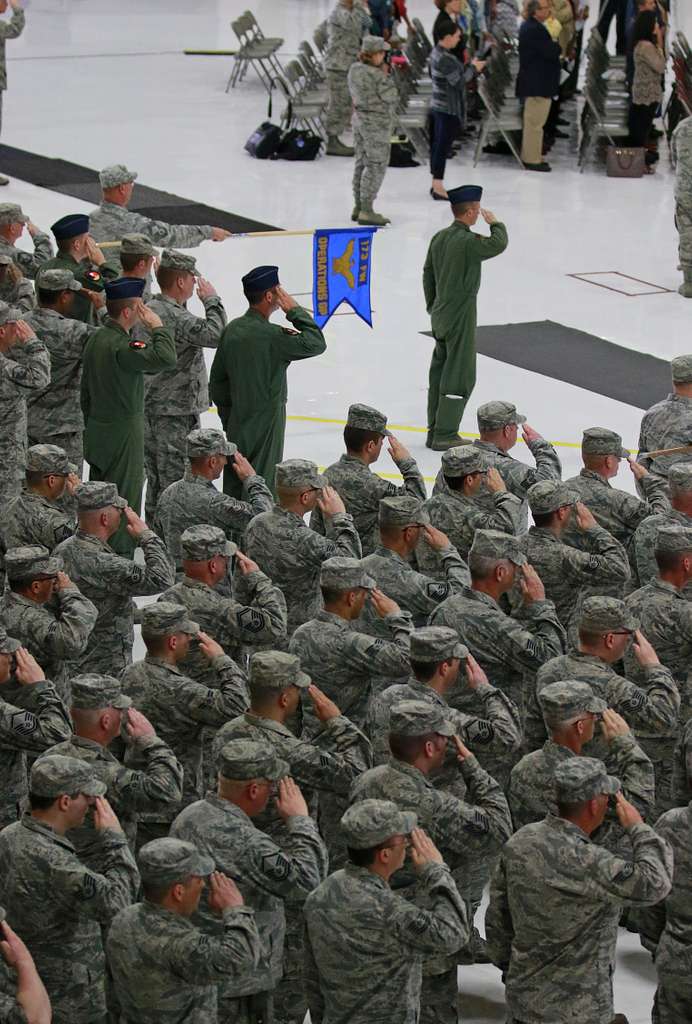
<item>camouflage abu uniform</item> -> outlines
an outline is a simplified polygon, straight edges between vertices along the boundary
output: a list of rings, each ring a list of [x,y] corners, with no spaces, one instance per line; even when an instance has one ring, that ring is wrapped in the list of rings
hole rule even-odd
[[[675,197],[675,221],[679,236],[679,260],[684,276],[684,282],[678,291],[685,297],[692,297],[692,123],[686,118],[678,124],[673,134],[671,142],[674,162],[676,166]]]
[[[24,277],[19,267],[15,265],[10,255],[0,253],[0,300],[25,313],[31,312],[36,304],[36,297],[33,284],[29,278]]]
[[[33,253],[28,252],[13,245],[0,235],[0,255],[10,256],[13,262],[27,278],[34,279],[41,266],[53,257],[52,243],[48,234],[40,230],[31,237]],[[16,223],[26,224],[30,219],[24,214],[20,206],[10,203],[1,203],[0,208],[0,226],[5,226]],[[2,94],[0,90],[0,118],[1,110]],[[2,79],[2,73],[0,69],[0,82]]]
[[[493,960],[504,971],[509,1018],[527,1024],[562,1024],[577,1020],[598,1024],[610,1024],[613,1018],[612,984],[618,923],[623,906],[643,906],[660,901],[670,890],[673,868],[671,847],[648,826],[640,823],[628,828],[632,854],[625,859],[592,842],[577,824],[550,814],[543,821],[523,827],[506,843],[491,883],[490,902],[486,915],[486,932]],[[573,757],[556,768],[555,778],[558,801],[578,803],[602,794],[615,794],[620,788],[620,780],[607,774],[603,763],[587,757]]]
[[[107,943],[108,961],[120,1007],[122,1023],[159,1024],[163,1020],[191,1024],[217,1024],[217,986],[241,980],[256,967],[259,955],[259,938],[252,910],[245,906],[225,908],[219,918],[216,933],[212,936],[197,928],[188,917],[169,911],[159,904],[145,899],[122,910],[112,922]],[[207,877],[215,868],[214,861],[189,844],[176,839],[162,838],[147,844],[139,853],[138,864],[144,885],[157,889],[185,882],[191,877]]]
[[[447,864],[428,862],[419,871],[415,899],[409,901],[396,893],[385,880],[367,868],[352,864],[330,875],[306,900],[306,985],[312,1024],[370,1024],[384,1020],[391,1024],[417,1024],[419,1017],[423,959],[453,954],[464,946],[470,934],[466,909]],[[416,814],[400,811],[392,802],[368,799],[351,806],[342,819],[345,841],[351,849],[370,849],[396,836],[407,835],[416,825]]]
[[[213,858],[218,868],[235,880],[249,907],[254,910],[262,948],[261,960],[244,982],[239,980],[220,986],[219,995],[224,1022],[243,1021],[243,997],[269,994],[280,984],[285,923],[284,901],[290,898],[303,898],[326,877],[328,866],[327,852],[314,821],[307,815],[295,815],[287,818],[285,842],[279,847],[263,832],[259,830],[240,807],[220,795],[224,779],[238,781],[267,780],[276,782],[288,773],[289,767],[269,746],[239,739],[224,745],[219,757],[220,794],[209,793],[206,798],[186,808],[173,823],[171,834],[175,837],[193,842],[199,850]],[[203,897],[197,918],[202,929],[212,935],[218,933],[219,925]]]
[[[46,756],[58,754],[86,762],[94,776],[106,785],[106,797],[113,808],[133,850],[135,846],[138,812],[154,810],[167,805],[177,808],[182,796],[183,769],[168,745],[156,734],[127,740],[127,764],[121,763],[110,750],[93,740],[76,734],[48,750]],[[81,710],[113,710],[126,712],[132,703],[131,699],[122,693],[119,681],[110,676],[90,674],[74,677],[70,680],[72,692],[71,708]],[[96,834],[91,821],[87,820],[84,827],[70,830],[68,836],[80,855],[87,856],[92,853]],[[141,770],[129,767],[130,762],[142,764]]]
[[[27,410],[26,397],[29,392],[43,388],[50,382],[50,358],[47,349],[35,336],[22,343],[14,343],[7,349],[0,348],[0,508],[20,492],[25,473],[27,440]],[[0,329],[13,330],[12,324],[21,317],[19,313],[2,303],[0,307]]]
[[[27,796],[27,755],[34,757],[55,744],[67,739],[71,735],[72,727],[70,717],[54,686],[48,681],[26,684],[8,682],[0,686],[0,772],[3,782],[0,804],[0,829],[18,819],[25,805]],[[11,637],[0,626],[0,655],[12,655],[21,645],[18,639]]]
[[[63,542],[55,549],[54,555],[61,560],[65,571],[86,597],[92,599],[98,610],[98,617],[84,652],[77,661],[79,671],[118,675],[131,662],[134,637],[134,614],[133,597],[155,594],[174,583],[174,573],[163,543],[153,531],[147,529],[137,538],[144,557],[144,566],[118,555],[104,541],[80,528],[74,536]],[[119,496],[115,484],[99,481],[81,484],[75,491],[78,509],[86,512],[108,507],[125,508],[127,503]]]
[[[638,453],[682,446],[692,443],[692,398],[674,392],[645,412],[641,422],[638,449]],[[666,480],[672,465],[690,462],[690,452],[675,455],[659,456],[653,459],[644,459],[638,454],[637,459],[652,473]],[[671,361],[672,384],[689,385],[692,381],[692,355],[681,355]],[[689,205],[690,215],[690,228],[692,231],[692,168],[691,168]],[[690,264],[686,271],[686,276],[692,277],[692,246],[690,252]],[[692,144],[689,154],[692,160]]]
[[[1,545],[4,549],[38,545],[52,551],[56,545],[74,534],[77,525],[76,519],[57,504],[27,487],[6,508],[0,528]],[[34,445],[27,450],[27,472],[56,475],[66,477],[73,469],[64,450],[54,445]]]
[[[79,859],[70,841],[40,820],[28,814],[0,832],[0,897],[19,934],[30,950],[51,1001],[54,1024],[92,1024],[106,1019],[104,983],[105,961],[102,933],[116,913],[134,899],[140,878],[123,832],[99,828],[95,838],[103,871],[96,872]],[[29,789],[36,795],[56,799],[62,794],[102,796],[106,788],[81,761],[55,755],[33,764]]]
[[[245,551],[282,591],[286,599],[288,614],[287,632],[290,637],[299,625],[315,617],[323,605],[319,589],[319,576],[321,564],[328,558],[338,555],[361,558],[361,545],[352,517],[347,513],[338,513],[327,520],[325,538],[310,529],[300,516],[279,505],[274,505],[272,509],[255,517],[246,530]],[[278,463],[276,469],[277,487],[313,489],[321,489],[328,483],[318,472],[316,464],[306,460],[293,459]]]
[[[356,60],[348,70],[347,83],[354,109],[353,124],[355,159],[353,186],[355,208],[364,213],[372,210],[374,201],[380,189],[388,166],[395,113],[399,100],[398,90],[392,79],[382,68]],[[390,45],[378,36],[365,36],[361,45],[362,52],[371,54],[390,49]]]
[[[358,457],[347,452],[339,460],[324,471],[324,477],[340,496],[347,510],[353,517],[361,542],[363,556],[371,554],[379,542],[378,520],[379,502],[384,497],[410,495],[423,501],[426,497],[425,483],[414,457],[408,456],[395,464],[405,481],[399,486],[382,478]],[[387,429],[387,418],[377,410],[363,404],[353,404],[348,409],[347,426],[381,434],[383,439],[391,434]],[[310,527],[320,533],[325,534],[324,521],[320,508],[316,508],[311,515]]]
[[[692,517],[674,507],[666,512],[647,517],[636,529],[633,540],[633,549],[636,566],[636,577],[638,585],[642,587],[654,581],[658,576],[658,568],[654,555],[657,536],[660,529],[672,526],[681,526],[685,528],[692,528]],[[679,498],[686,500],[692,493],[692,463],[678,463],[670,468],[668,479],[672,502]]]
[[[367,13],[358,3],[350,7],[338,0],[327,20],[328,41],[324,62],[326,74],[328,94],[328,104],[325,127],[329,136],[338,136],[350,125],[352,104],[348,86],[347,75],[349,69],[358,56],[363,36],[371,22]]]
[[[147,304],[156,312],[175,339],[177,358],[176,369],[153,376],[145,385],[145,466],[147,478],[146,510],[145,518],[152,523],[159,495],[171,484],[179,480],[185,471],[185,441],[189,432],[200,427],[200,415],[209,409],[208,379],[204,358],[204,348],[216,348],[227,320],[222,301],[217,294],[201,299],[206,314],[202,318],[189,312],[184,304],[165,294],[157,294]],[[160,267],[199,277],[194,258],[165,248],[160,257]]]
[[[0,22],[0,125],[2,118],[2,105],[3,93],[7,87],[6,46],[6,40],[16,38],[20,36],[25,26],[25,12],[22,7],[12,8],[12,13],[10,19]]]
[[[84,347],[96,328],[79,320],[73,319],[47,307],[39,307],[27,315],[26,320],[47,349],[50,357],[50,381],[47,387],[32,393],[27,397],[28,417],[28,436],[30,444],[49,443],[62,447],[68,454],[69,460],[77,466],[76,472],[81,477],[83,458],[83,439],[84,423],[80,396]],[[58,293],[64,290],[81,291],[81,286],[68,269],[41,270],[37,278],[37,288]]]
[[[256,475],[247,478],[242,485],[244,500],[239,500],[217,489],[212,481],[194,473],[191,465],[187,465],[182,479],[170,484],[159,497],[155,519],[156,531],[162,536],[178,571],[182,570],[181,535],[187,528],[203,524],[222,528],[229,540],[239,542],[251,520],[260,513],[272,508],[273,498],[264,480]],[[227,441],[223,432],[211,429],[192,430],[186,439],[186,453],[188,460],[213,455],[225,455],[231,460],[237,450],[237,445]]]

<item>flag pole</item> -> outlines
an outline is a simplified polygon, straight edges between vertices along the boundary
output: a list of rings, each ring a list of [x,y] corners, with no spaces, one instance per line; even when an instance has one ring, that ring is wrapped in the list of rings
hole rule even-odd
[[[315,234],[315,229],[302,229],[300,230],[275,230],[248,232],[235,232],[230,234],[232,239],[241,238],[255,238],[276,237],[299,236],[310,236]],[[100,249],[113,248],[121,246],[121,240],[113,240],[97,243]]]

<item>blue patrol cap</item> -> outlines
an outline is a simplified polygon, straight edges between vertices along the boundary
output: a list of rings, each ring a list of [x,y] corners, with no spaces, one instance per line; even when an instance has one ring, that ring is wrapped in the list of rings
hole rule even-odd
[[[62,217],[52,225],[51,229],[54,235],[55,239],[59,241],[76,237],[85,234],[89,232],[90,222],[89,217],[84,214],[75,214]]]
[[[122,277],[105,283],[105,291],[107,300],[138,298],[143,295],[146,282],[143,278],[128,278]]]
[[[242,284],[245,291],[256,292],[270,289],[279,285],[279,270],[278,266],[261,266],[255,268],[242,277]]]
[[[474,185],[465,185],[456,188],[447,190],[449,202],[453,205],[466,202],[480,202],[483,191],[482,187]]]

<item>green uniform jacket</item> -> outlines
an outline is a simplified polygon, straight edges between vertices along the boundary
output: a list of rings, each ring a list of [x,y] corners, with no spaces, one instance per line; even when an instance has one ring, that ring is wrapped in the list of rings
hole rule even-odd
[[[153,330],[147,343],[133,342],[127,332],[110,318],[104,327],[93,333],[84,350],[81,398],[85,423],[84,454],[91,467],[90,479],[111,481],[117,485],[119,492],[136,512],[140,511],[144,472],[143,438],[144,420],[144,374],[173,369],[176,365],[175,341],[169,331],[162,327]]]
[[[87,260],[77,261],[72,255],[59,253],[56,257],[50,259],[41,265],[41,269],[68,269],[84,288],[96,292],[102,291],[104,281],[118,278],[118,273],[112,268],[105,264],[99,267]],[[70,318],[84,322],[92,326],[99,326],[99,320],[96,309],[90,299],[81,292],[75,292],[72,307],[69,313]],[[95,279],[90,280],[89,274],[98,275]]]
[[[287,318],[301,333],[271,323],[252,308],[225,327],[210,372],[210,391],[227,435],[250,461],[256,471],[273,490],[276,464],[282,460],[285,428],[287,389],[287,368],[291,362],[322,354],[326,348],[324,336],[308,312],[299,306],[287,312]],[[224,475],[224,492],[239,497],[242,485],[230,466]]]

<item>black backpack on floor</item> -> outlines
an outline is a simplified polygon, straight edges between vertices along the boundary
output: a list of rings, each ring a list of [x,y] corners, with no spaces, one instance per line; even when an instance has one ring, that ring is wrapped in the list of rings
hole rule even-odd
[[[266,159],[272,157],[277,151],[282,140],[282,129],[268,121],[264,121],[252,134],[244,145],[244,149],[252,156],[258,159]]]
[[[299,161],[314,160],[319,153],[323,140],[316,134],[308,130],[291,129],[284,134],[275,153],[275,157],[292,161]]]

